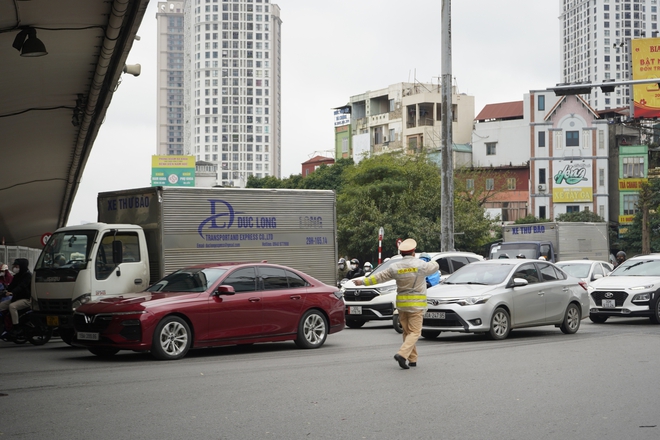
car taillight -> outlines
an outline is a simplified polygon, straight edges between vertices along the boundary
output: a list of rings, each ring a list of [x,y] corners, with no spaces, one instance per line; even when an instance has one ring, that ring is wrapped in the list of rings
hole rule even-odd
[[[588,291],[587,284],[587,283],[583,281],[579,281],[578,284],[586,291]]]

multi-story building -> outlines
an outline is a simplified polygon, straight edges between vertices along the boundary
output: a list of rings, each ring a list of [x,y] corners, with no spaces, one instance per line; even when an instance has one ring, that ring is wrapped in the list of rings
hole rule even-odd
[[[219,171],[219,185],[244,187],[250,174],[258,177],[281,176],[281,24],[279,7],[268,0],[186,0],[159,3],[157,18],[159,22],[159,153],[174,154],[181,149],[182,153],[193,155],[200,161],[217,163]]]
[[[655,36],[658,31],[658,0],[561,0],[560,22],[561,52],[561,68],[560,76],[564,83],[582,82],[587,83],[600,83],[606,80],[622,81],[632,79],[630,74],[629,39]],[[631,97],[629,86],[619,86],[613,92],[605,93],[598,89],[593,89],[592,94],[583,96],[593,109],[609,109],[628,105]]]
[[[438,151],[442,145],[442,122],[441,115],[442,91],[439,84],[406,83],[398,83],[385,88],[352,96],[348,105],[335,109],[335,142],[336,158],[351,157],[358,161],[365,156],[394,151],[405,151],[410,153]],[[474,97],[458,93],[453,87],[452,102],[453,121],[452,128],[452,139],[455,144],[466,144],[470,142],[474,112]],[[347,109],[350,109],[350,120],[346,120]]]

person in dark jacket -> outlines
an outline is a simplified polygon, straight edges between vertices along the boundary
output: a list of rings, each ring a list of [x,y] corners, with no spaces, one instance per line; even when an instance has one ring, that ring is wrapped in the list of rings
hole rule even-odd
[[[347,273],[347,278],[350,280],[355,279],[353,278],[361,277],[365,275],[363,270],[360,266],[359,260],[355,258],[354,258],[349,262],[351,263],[350,268],[351,266],[351,270]]]
[[[11,295],[11,301],[0,302],[0,313],[8,309],[10,314],[13,327],[12,331],[16,334],[21,332],[16,327],[19,321],[18,310],[31,307],[31,281],[32,273],[28,270],[29,263],[27,259],[23,258],[16,258],[12,266],[13,279],[7,287],[5,295]]]

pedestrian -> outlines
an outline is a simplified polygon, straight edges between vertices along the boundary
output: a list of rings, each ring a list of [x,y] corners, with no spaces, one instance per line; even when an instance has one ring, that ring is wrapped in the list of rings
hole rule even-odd
[[[24,258],[16,258],[12,266],[13,278],[12,282],[8,285],[5,295],[12,295],[11,301],[0,302],[0,312],[9,311],[11,317],[12,327],[12,332],[14,336],[20,334],[21,330],[16,327],[19,322],[18,310],[31,307],[31,281],[32,275],[28,268],[29,264],[28,260]]]
[[[346,264],[346,260],[343,258],[338,259],[337,268],[336,282],[338,287],[341,287],[341,281],[345,279],[347,279],[347,274],[349,270],[349,269]]]
[[[616,265],[617,267],[626,261],[627,257],[625,252],[623,251],[618,251],[616,255]]]
[[[421,333],[424,314],[427,308],[426,293],[426,277],[438,271],[439,267],[438,262],[426,262],[415,257],[416,241],[409,237],[399,245],[399,251],[403,258],[393,263],[386,269],[362,279],[353,280],[355,284],[369,286],[382,283],[391,279],[396,280],[397,289],[396,306],[399,313],[399,320],[403,330],[403,343],[394,358],[402,369],[407,369],[417,366],[418,356],[416,345]]]
[[[364,276],[365,274],[363,270],[360,266],[359,260],[355,258],[353,258],[350,262],[351,264],[349,272],[347,274],[347,278],[351,280],[355,278]]]

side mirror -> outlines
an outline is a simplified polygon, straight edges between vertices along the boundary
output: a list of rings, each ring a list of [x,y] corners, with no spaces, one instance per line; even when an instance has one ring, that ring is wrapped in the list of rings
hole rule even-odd
[[[604,275],[602,274],[595,274],[592,276],[592,280],[596,280],[604,277]]]
[[[515,287],[524,286],[528,285],[528,281],[526,279],[520,278],[514,278],[512,281],[512,287]]]
[[[229,285],[220,285],[217,290],[217,294],[220,295],[234,295],[235,293],[234,287]]]

